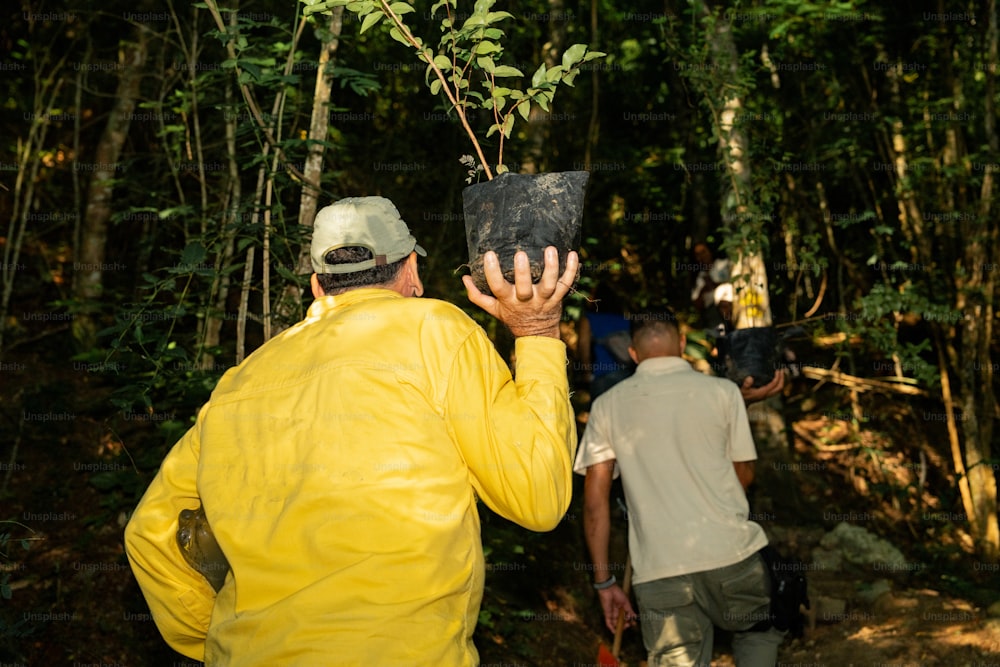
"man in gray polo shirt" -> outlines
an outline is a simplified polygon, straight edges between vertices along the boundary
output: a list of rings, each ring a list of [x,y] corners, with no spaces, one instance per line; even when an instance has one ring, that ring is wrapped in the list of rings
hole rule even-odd
[[[633,376],[615,386],[594,403],[574,468],[577,473],[586,474],[584,524],[594,572],[594,586],[599,592],[607,626],[613,631],[622,609],[632,625],[636,614],[610,571],[607,557],[610,528],[609,495],[613,479],[620,475],[629,510],[629,543],[642,632],[651,667],[709,666],[712,658],[713,626],[734,631],[733,650],[739,667],[774,665],[783,634],[773,629],[761,632],[747,630],[769,618],[770,584],[768,569],[758,552],[768,541],[761,526],[749,520],[749,505],[744,491],[753,480],[756,455],[741,389],[729,380],[697,373],[681,356],[685,342],[672,311],[648,311],[632,316],[630,353],[639,366]]]

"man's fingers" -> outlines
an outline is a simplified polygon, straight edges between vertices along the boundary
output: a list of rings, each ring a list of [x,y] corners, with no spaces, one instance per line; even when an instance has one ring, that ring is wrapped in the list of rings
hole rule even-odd
[[[553,246],[549,246],[544,249],[543,256],[543,270],[541,278],[538,284],[538,293],[544,298],[549,298],[553,293],[557,286],[558,276],[558,250]]]
[[[518,251],[514,257],[514,285],[516,297],[520,301],[529,301],[534,295],[534,290],[531,273],[530,264],[527,254],[523,251]]]
[[[468,297],[470,302],[478,306],[490,314],[494,314],[495,309],[496,299],[488,295],[483,294],[478,288],[471,277],[472,276],[462,276],[462,281],[466,288]]]
[[[500,299],[507,297],[512,287],[518,301],[528,301],[538,296],[546,300],[561,300],[567,294],[575,279],[579,266],[579,255],[574,251],[568,252],[566,270],[559,276],[559,260],[558,251],[553,245],[544,249],[544,263],[542,275],[537,285],[532,282],[530,259],[525,251],[518,251],[514,257],[514,279],[513,286],[505,279],[496,253],[492,251],[485,253],[483,259],[483,268],[486,281],[493,295]]]
[[[566,268],[559,280],[557,285],[552,295],[559,300],[562,300],[571,288],[576,278],[579,266],[579,259],[577,251],[572,251],[567,254]],[[558,267],[558,258],[556,264]]]
[[[483,261],[483,265],[484,275],[488,285],[494,296],[498,298],[503,298],[509,290],[509,285],[503,276],[498,257],[494,251],[488,251],[484,254]]]

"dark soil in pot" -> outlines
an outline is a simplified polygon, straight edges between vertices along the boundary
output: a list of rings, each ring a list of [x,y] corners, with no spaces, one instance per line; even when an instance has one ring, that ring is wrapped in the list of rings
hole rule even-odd
[[[539,174],[502,174],[490,181],[469,186],[463,190],[463,204],[472,279],[482,292],[489,293],[483,270],[483,256],[489,249],[497,253],[506,279],[513,282],[513,256],[522,249],[529,255],[533,281],[540,280],[543,268],[543,250],[551,244],[559,249],[560,269],[564,271],[567,253],[579,247],[585,188],[589,177],[589,172],[574,171]]]
[[[741,386],[747,376],[753,376],[754,380],[753,386],[758,387],[768,384],[773,378],[778,363],[777,350],[777,337],[773,327],[752,327],[754,328],[738,329],[728,333],[724,338],[726,342],[726,352],[727,376]]]

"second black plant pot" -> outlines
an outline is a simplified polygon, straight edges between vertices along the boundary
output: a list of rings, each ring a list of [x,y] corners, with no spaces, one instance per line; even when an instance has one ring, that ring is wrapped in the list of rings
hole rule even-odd
[[[755,327],[751,328],[738,329],[726,334],[727,352],[727,376],[741,386],[749,375],[754,378],[753,387],[759,387],[767,384],[773,379],[777,364],[777,337],[773,327]]]
[[[567,253],[579,247],[585,190],[590,173],[581,171],[538,174],[501,174],[489,181],[469,186],[463,190],[463,205],[471,275],[478,288],[485,293],[490,293],[483,271],[483,255],[490,250],[496,252],[506,279],[513,283],[513,256],[522,249],[529,256],[533,282],[539,281],[544,267],[543,249],[551,244],[559,250],[561,272],[565,269]]]

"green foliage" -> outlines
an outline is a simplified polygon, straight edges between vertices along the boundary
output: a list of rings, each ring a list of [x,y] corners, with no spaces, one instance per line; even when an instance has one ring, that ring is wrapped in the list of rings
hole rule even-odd
[[[881,284],[874,285],[870,292],[859,299],[855,317],[840,319],[841,329],[847,333],[849,342],[851,336],[861,336],[869,350],[884,359],[891,359],[895,354],[904,378],[912,378],[922,386],[932,389],[938,389],[940,385],[939,370],[935,362],[927,359],[932,351],[930,339],[923,339],[916,343],[900,340],[898,322],[903,314],[918,314],[925,320],[931,322],[956,322],[960,317],[958,311],[934,301],[911,283],[906,283],[898,288]],[[886,360],[884,370],[895,370],[895,364]],[[849,354],[849,344],[845,343],[841,348],[841,355]]]
[[[430,14],[438,16],[441,35],[436,52],[426,45],[424,39],[414,34],[403,18],[417,10],[407,2],[389,2],[385,0],[303,0],[306,14],[329,12],[335,7],[344,7],[362,20],[360,32],[364,32],[387,19],[390,38],[415,50],[418,59],[426,63],[425,82],[433,95],[443,94],[452,109],[458,113],[478,156],[485,161],[479,140],[465,119],[467,110],[482,109],[492,113],[493,121],[485,136],[501,135],[496,170],[499,174],[507,170],[503,163],[503,140],[511,137],[517,116],[527,121],[534,107],[549,113],[557,87],[562,84],[572,86],[583,64],[605,57],[605,53],[589,50],[586,44],[574,44],[563,52],[560,64],[548,67],[543,62],[532,74],[529,87],[524,90],[512,87],[508,80],[525,78],[524,71],[501,62],[506,33],[497,26],[514,15],[503,11],[491,11],[496,0],[476,0],[473,11],[459,27],[457,0],[440,0],[431,7]],[[483,163],[487,176],[492,178],[491,165]]]

